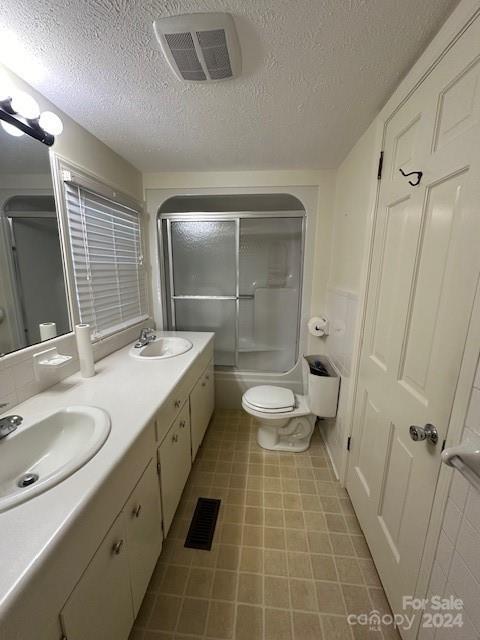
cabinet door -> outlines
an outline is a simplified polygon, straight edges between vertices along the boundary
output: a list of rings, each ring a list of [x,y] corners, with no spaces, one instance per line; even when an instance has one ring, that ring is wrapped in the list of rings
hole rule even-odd
[[[191,425],[192,453],[192,460],[194,460],[202,441],[214,409],[214,385],[213,362],[212,360],[197,382],[190,395]]]
[[[158,452],[161,474],[161,490],[164,533],[166,537],[191,468],[191,445],[190,432],[189,405],[188,400],[184,405],[178,417],[173,424],[159,448]]]
[[[152,459],[129,498],[124,509],[126,521],[128,553],[134,613],[136,617],[146,591],[147,586],[161,550],[162,546],[161,516],[160,497],[156,461]]]
[[[125,533],[125,522],[123,511],[115,521],[77,584],[69,597],[60,614],[63,630],[68,640],[127,640],[134,620],[130,585]]]

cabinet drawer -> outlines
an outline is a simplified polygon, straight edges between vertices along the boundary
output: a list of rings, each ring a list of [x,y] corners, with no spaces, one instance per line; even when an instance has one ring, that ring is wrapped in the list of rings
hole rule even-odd
[[[69,640],[127,640],[134,620],[131,595],[126,543],[124,512],[117,517],[79,581],[70,595],[60,614],[63,631]]]
[[[134,615],[137,615],[162,546],[160,494],[158,483],[156,460],[152,459],[129,498],[124,508],[127,532],[128,554],[134,611]]]
[[[160,466],[160,480],[164,531],[164,535],[167,535],[191,468],[191,447],[189,405],[188,400],[183,406],[179,416],[175,421],[158,449],[158,459]]]
[[[162,442],[173,421],[175,420],[188,397],[188,394],[191,387],[190,381],[187,379],[183,379],[168,397],[159,410],[156,417],[156,432],[157,442]]]
[[[213,361],[211,361],[197,382],[190,395],[191,430],[192,448],[192,460],[194,460],[202,441],[212,415],[214,408],[214,376]]]

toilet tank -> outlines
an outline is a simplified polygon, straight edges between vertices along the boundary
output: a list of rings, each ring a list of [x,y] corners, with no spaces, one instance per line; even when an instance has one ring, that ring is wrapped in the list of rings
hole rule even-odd
[[[340,377],[327,357],[318,355],[309,355],[304,357],[304,363],[308,370],[307,377],[309,406],[312,414],[322,418],[331,418],[336,416],[338,402],[340,383]]]

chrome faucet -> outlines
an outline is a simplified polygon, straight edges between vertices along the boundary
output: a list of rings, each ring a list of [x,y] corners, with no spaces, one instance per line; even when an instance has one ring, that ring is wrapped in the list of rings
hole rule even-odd
[[[22,423],[23,419],[20,415],[11,415],[0,418],[0,439],[4,438],[12,432],[16,430],[18,426]]]
[[[152,342],[156,339],[156,335],[153,334],[154,329],[148,328],[142,328],[140,334],[138,341],[134,345],[135,348],[139,348],[143,347]]]

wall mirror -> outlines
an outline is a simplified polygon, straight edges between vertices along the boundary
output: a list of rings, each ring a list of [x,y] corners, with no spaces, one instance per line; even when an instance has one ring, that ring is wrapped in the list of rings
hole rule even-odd
[[[48,149],[45,145],[26,135],[13,137],[0,128],[0,356],[8,353],[41,342],[70,331],[71,327],[66,291],[57,213],[55,204]]]

